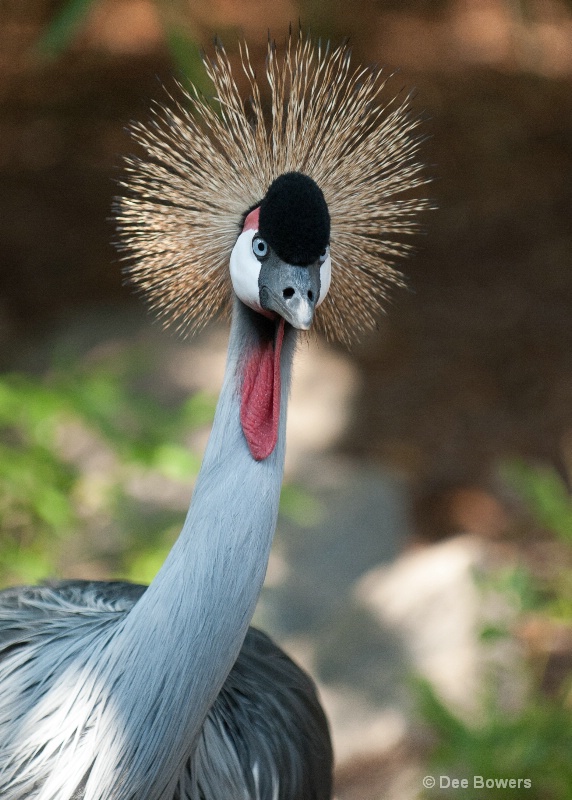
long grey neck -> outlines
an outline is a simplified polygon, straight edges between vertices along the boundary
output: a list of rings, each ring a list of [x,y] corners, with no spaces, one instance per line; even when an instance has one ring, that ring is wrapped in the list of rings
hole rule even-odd
[[[276,523],[285,452],[286,410],[296,332],[287,325],[281,357],[281,408],[278,442],[271,456],[257,463],[249,452],[239,420],[241,365],[258,334],[257,316],[236,299],[233,314],[226,372],[210,437],[183,530],[153,583],[125,619],[124,627],[114,641],[116,662],[111,675],[121,663],[120,676],[114,688],[114,703],[123,728],[119,772],[129,776],[130,785],[119,798],[143,797],[154,800],[167,795],[172,786],[159,782],[156,776],[177,775],[199,734],[204,721],[240,651],[263,584]]]

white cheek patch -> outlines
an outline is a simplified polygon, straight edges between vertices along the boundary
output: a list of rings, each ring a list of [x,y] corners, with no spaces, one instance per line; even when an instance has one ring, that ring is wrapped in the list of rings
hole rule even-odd
[[[324,300],[329,290],[331,282],[331,258],[329,252],[325,261],[320,267],[320,292],[316,307],[318,307]]]
[[[257,311],[262,311],[259,299],[259,277],[261,264],[252,251],[252,241],[256,231],[251,229],[242,232],[239,236],[230,256],[230,272],[232,284],[235,292],[241,301],[251,308]]]

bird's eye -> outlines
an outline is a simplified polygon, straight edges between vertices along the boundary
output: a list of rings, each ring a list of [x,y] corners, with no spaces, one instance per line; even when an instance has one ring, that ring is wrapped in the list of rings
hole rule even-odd
[[[319,263],[322,264],[325,262],[328,256],[329,252],[329,247],[326,247],[322,254],[319,257]]]
[[[257,258],[261,259],[267,256],[269,249],[268,245],[265,240],[258,236],[255,236],[252,242],[252,248],[253,252]]]

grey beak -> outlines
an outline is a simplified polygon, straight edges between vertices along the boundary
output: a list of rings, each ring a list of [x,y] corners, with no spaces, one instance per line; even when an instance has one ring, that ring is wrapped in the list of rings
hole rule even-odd
[[[259,279],[259,295],[261,307],[266,310],[276,312],[294,327],[301,330],[308,330],[311,326],[317,301],[320,293],[320,267],[319,263],[301,267],[272,260],[262,266]]]

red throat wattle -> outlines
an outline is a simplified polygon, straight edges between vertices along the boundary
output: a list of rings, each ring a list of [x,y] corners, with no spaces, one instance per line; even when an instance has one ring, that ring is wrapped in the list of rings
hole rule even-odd
[[[280,373],[280,364],[285,322],[281,317],[277,327],[275,339],[261,342],[249,353],[244,369],[241,397],[240,418],[243,431],[253,458],[258,461],[264,460],[272,453],[277,443],[280,412],[281,378]]]

